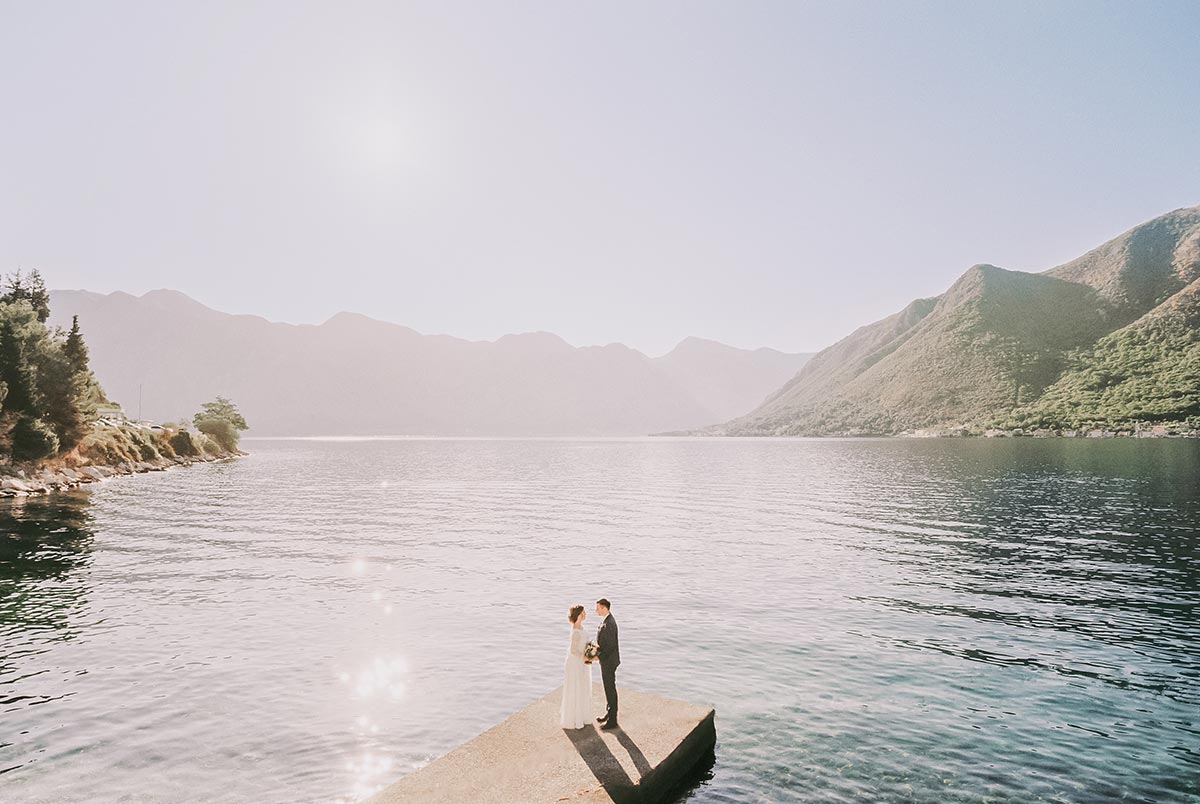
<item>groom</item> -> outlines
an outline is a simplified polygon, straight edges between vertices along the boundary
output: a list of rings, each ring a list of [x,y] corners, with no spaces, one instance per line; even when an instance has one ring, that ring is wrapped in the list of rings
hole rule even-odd
[[[615,679],[616,671],[620,663],[620,657],[617,622],[610,612],[611,604],[607,599],[601,598],[596,603],[595,611],[602,622],[597,632],[598,657],[601,665],[601,673],[607,704],[606,715],[597,719],[604,731],[618,728],[618,699]]]

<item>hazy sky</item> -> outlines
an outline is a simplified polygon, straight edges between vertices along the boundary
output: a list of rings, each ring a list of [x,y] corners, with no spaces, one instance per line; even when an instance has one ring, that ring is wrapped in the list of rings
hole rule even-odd
[[[692,333],[743,346],[815,350],[921,296],[939,293],[973,262],[1041,271],[1169,209],[1200,203],[1200,3],[806,3],[800,2],[430,3],[67,3],[0,0],[0,269],[39,267],[51,286],[136,292],[173,287],[219,309],[315,323],[344,308],[432,332],[491,339],[507,332],[550,329],[578,345],[620,341],[656,354]]]

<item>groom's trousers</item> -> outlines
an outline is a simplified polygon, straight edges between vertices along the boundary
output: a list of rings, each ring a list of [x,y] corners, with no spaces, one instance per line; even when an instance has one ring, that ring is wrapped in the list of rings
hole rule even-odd
[[[609,722],[616,723],[618,719],[618,698],[615,678],[617,667],[608,665],[601,661],[601,674],[607,705],[606,714],[606,718]]]

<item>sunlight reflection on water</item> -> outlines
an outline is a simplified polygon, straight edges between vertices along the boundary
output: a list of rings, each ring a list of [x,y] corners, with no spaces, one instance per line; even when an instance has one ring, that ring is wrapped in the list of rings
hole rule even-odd
[[[91,489],[9,505],[0,550],[0,798],[9,801],[353,802],[459,744],[560,683],[567,605],[610,596],[622,630],[622,684],[716,704],[720,739],[713,775],[690,795],[697,804],[815,800],[1196,802],[1200,775],[1200,557],[1200,458],[1196,443],[1027,441],[387,440],[249,441],[250,459],[104,483]]]

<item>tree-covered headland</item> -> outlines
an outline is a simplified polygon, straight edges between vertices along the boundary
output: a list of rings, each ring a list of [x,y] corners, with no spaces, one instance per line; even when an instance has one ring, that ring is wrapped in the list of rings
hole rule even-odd
[[[220,455],[237,452],[239,434],[248,425],[233,403],[222,397],[204,405],[194,420],[195,431],[183,424],[161,426],[142,423],[98,419],[98,411],[117,407],[107,397],[89,366],[89,351],[77,315],[68,330],[48,326],[50,296],[38,271],[7,274],[0,285],[0,462],[10,465],[45,463],[115,465]]]

